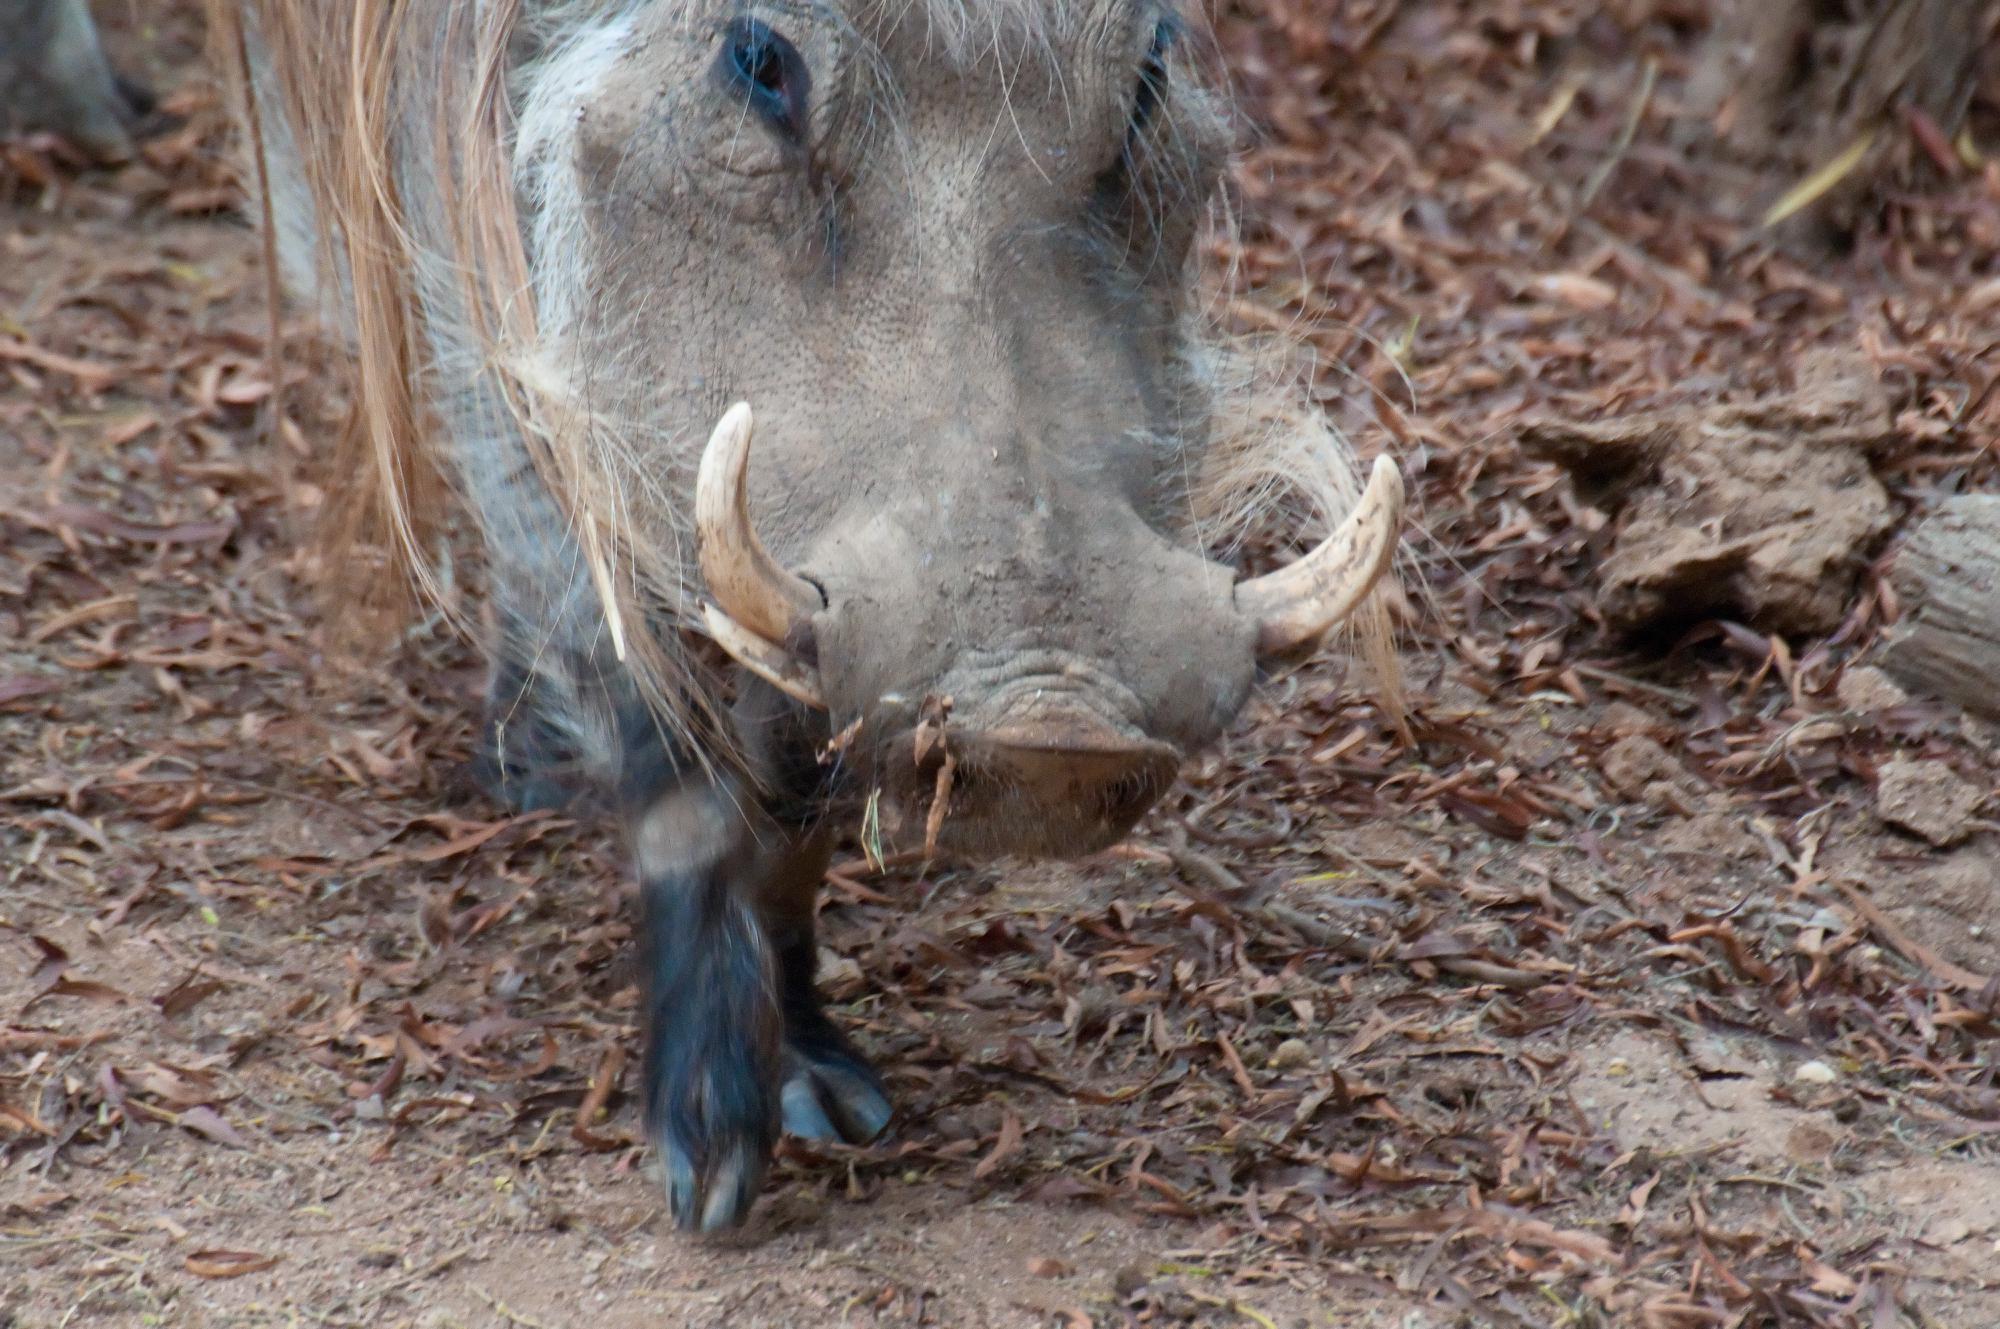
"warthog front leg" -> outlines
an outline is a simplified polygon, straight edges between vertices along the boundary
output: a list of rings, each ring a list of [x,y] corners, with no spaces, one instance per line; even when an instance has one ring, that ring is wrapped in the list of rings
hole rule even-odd
[[[560,723],[560,717],[578,710],[552,705],[544,694],[550,685],[506,650],[495,654],[480,731],[472,761],[472,777],[491,799],[516,812],[558,810],[571,806],[590,790],[590,772],[583,749],[587,745]]]
[[[784,1029],[784,1079],[781,1097],[783,1129],[799,1138],[860,1144],[875,1138],[887,1124],[893,1110],[880,1078],[823,1010],[815,981],[817,950],[814,902],[827,861],[826,836],[816,836],[803,843],[789,871],[773,879],[762,914],[771,937],[776,961]]]
[[[673,1217],[684,1228],[708,1231],[740,1224],[756,1200],[780,1128],[804,1138],[862,1143],[879,1133],[892,1113],[881,1081],[824,1012],[815,987],[817,892],[832,846],[823,823],[829,773],[819,763],[815,719],[769,688],[747,683],[736,702],[745,765],[760,772],[757,782],[712,774],[633,694],[605,696],[602,681],[619,675],[580,652],[523,648],[535,640],[522,621],[503,617],[493,642],[494,670],[475,771],[493,795],[516,808],[553,807],[605,793],[623,813],[640,887],[639,963],[643,988],[644,1105]]]
[[[780,1127],[804,1138],[864,1142],[880,1132],[892,1112],[880,1080],[823,1011],[814,983],[816,952],[813,901],[828,858],[828,838],[820,832],[786,830],[756,806],[711,783],[693,783],[665,791],[635,813],[633,833],[642,897],[641,957],[645,968],[645,1092],[649,1129],[659,1151],[670,1210],[680,1227],[710,1231],[741,1223],[757,1196]]]
[[[640,880],[646,1116],[659,1155],[671,1213],[680,1227],[711,1231],[741,1223],[756,1198],[779,1127],[783,1024],[775,956],[755,903],[762,860],[748,823],[723,788],[697,783],[664,792],[636,815],[632,833]]]

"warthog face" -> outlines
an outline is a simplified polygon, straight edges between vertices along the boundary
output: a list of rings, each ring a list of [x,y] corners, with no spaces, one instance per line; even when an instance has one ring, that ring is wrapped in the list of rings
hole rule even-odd
[[[698,529],[712,635],[754,672],[829,714],[859,775],[960,852],[1092,852],[1121,836],[1169,782],[1183,756],[1216,736],[1243,705],[1258,649],[1296,646],[1348,611],[1382,568],[1394,539],[1395,480],[1386,472],[1353,524],[1305,567],[1246,585],[1203,553],[1193,487],[1213,429],[1214,383],[1191,307],[1190,249],[1214,192],[1226,142],[1216,110],[1175,58],[1179,22],[1154,4],[1101,0],[1069,6],[1018,6],[956,36],[924,6],[656,5],[553,58],[573,66],[560,126],[538,131],[572,146],[548,177],[575,196],[537,261],[570,288],[559,302],[598,410],[682,435],[704,431],[723,402],[744,402],[717,426],[702,467]]]

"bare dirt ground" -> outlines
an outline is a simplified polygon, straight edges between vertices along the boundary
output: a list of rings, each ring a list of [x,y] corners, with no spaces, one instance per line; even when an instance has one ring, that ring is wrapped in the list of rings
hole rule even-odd
[[[1869,648],[1897,610],[1880,570],[1908,523],[1945,494],[1992,484],[2000,165],[1964,166],[1925,195],[1893,196],[1848,253],[1792,255],[1706,209],[1702,174],[1670,146],[1703,4],[1275,0],[1221,13],[1220,43],[1260,143],[1241,168],[1243,325],[1310,328],[1326,398],[1367,450],[1394,450],[1422,499],[1406,645],[1413,697],[1407,738],[1334,659],[1271,679],[1226,750],[1203,762],[1127,851],[1077,866],[839,872],[826,891],[826,987],[897,1093],[900,1119],[872,1149],[787,1149],[747,1234],[700,1244],[668,1230],[630,1102],[633,1003],[620,853],[596,826],[498,814],[464,780],[477,662],[434,623],[387,641],[358,669],[324,654],[296,530],[318,496],[297,460],[332,424],[328,360],[290,339],[286,441],[261,443],[254,421],[269,392],[256,247],[215,159],[218,118],[194,23],[176,7],[109,5],[114,49],[183,116],[120,172],[77,172],[47,143],[9,147],[0,181],[0,1325],[572,1325],[1957,1326],[2000,1324],[2000,1094],[1995,1078],[2000,866],[1994,731],[1873,673]]]

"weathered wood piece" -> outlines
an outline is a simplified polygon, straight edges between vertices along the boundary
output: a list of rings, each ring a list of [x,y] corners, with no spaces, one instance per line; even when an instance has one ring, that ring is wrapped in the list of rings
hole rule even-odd
[[[2000,495],[1976,494],[1950,498],[1916,529],[1891,568],[1891,584],[1903,601],[1904,617],[1887,636],[1881,665],[1904,686],[1948,699],[1985,716],[2000,717]]]

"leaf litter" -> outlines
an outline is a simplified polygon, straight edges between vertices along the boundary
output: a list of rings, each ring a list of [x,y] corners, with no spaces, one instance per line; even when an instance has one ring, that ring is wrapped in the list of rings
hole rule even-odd
[[[414,1324],[427,1312],[560,1321],[578,1286],[700,1323],[1290,1324],[1392,1312],[1417,1325],[1988,1325],[2000,1319],[2000,1213],[1922,1198],[1993,1191],[2000,1174],[1997,903],[1926,898],[1947,856],[1872,819],[1873,787],[1890,760],[1935,760],[1991,791],[1997,735],[1936,702],[1851,709],[1839,691],[1897,609],[1883,571],[1895,534],[1855,549],[1838,603],[1768,620],[1741,600],[1631,627],[1605,619],[1602,575],[1622,518],[1574,467],[1522,444],[1555,422],[1699,435],[1701,419],[1795,399],[1809,351],[1861,356],[1881,383],[1887,419],[1862,462],[1901,528],[1942,495],[1994,482],[1993,343],[1964,301],[2000,240],[2000,178],[1960,172],[1946,193],[1894,196],[1851,256],[1813,263],[1704,208],[1695,170],[1668,147],[1707,5],[1423,0],[1266,0],[1217,12],[1217,40],[1256,141],[1235,175],[1242,234],[1212,255],[1245,285],[1232,318],[1305,334],[1319,358],[1315,390],[1365,450],[1397,454],[1420,501],[1404,642],[1413,685],[1407,734],[1334,659],[1279,675],[1126,849],[1079,866],[934,871],[854,845],[828,880],[823,965],[838,1015],[889,1076],[900,1119],[872,1149],[786,1143],[759,1219],[768,1255],[666,1254],[631,1091],[636,1009],[620,854],[598,830],[555,817],[497,817],[462,780],[478,666],[463,645],[420,625],[358,665],[329,658],[317,636],[299,522],[319,501],[255,427],[270,384],[253,243],[233,220],[214,91],[191,59],[199,28],[179,7],[158,29],[181,123],[120,173],[93,176],[34,139],[6,155],[0,432],[14,449],[0,482],[0,1257],[29,1271],[0,1308],[26,1317],[196,1314],[208,1323]],[[338,421],[328,353],[292,328],[283,396],[303,439]],[[501,1282],[525,1241],[559,1251],[552,1286]],[[2000,864],[1989,826],[1953,855]],[[944,1244],[985,1233],[926,1264],[902,1233]]]

